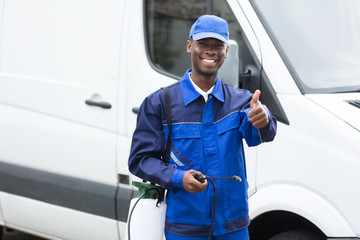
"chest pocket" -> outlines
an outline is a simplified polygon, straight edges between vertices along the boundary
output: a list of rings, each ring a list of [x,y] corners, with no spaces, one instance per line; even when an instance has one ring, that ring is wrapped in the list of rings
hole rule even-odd
[[[201,131],[201,124],[173,124],[171,130],[172,153],[171,159],[180,167],[188,168],[187,167],[201,164],[202,156]]]
[[[241,153],[240,146],[242,146],[242,135],[240,130],[241,122],[242,124],[241,112],[234,112],[216,123],[217,127],[218,137],[218,146],[220,155],[223,159],[228,158],[238,158]],[[230,155],[227,153],[233,153]]]
[[[228,131],[237,129],[238,130],[239,130],[241,123],[241,112],[235,112],[227,116],[218,122],[216,123],[217,127],[218,134],[221,135],[227,132]]]

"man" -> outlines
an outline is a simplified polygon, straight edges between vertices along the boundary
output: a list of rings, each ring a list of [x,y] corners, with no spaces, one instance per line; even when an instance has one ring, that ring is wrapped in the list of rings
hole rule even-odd
[[[248,232],[247,228],[250,222],[248,214],[246,169],[243,149],[242,138],[246,141],[249,146],[255,146],[266,141],[272,141],[276,133],[276,120],[267,109],[259,102],[260,90],[256,91],[254,95],[246,90],[236,89],[218,79],[218,71],[227,56],[229,48],[227,44],[229,39],[228,24],[224,19],[211,15],[203,15],[192,26],[187,44],[187,52],[191,54],[192,68],[187,71],[181,81],[168,87],[171,98],[172,125],[171,130],[171,159],[169,164],[165,164],[162,160],[165,150],[165,144],[169,131],[166,122],[165,99],[164,92],[159,90],[147,97],[141,106],[139,112],[137,126],[134,133],[129,161],[129,168],[132,173],[147,181],[154,182],[168,189],[165,230],[166,238],[170,240],[207,240],[210,233],[217,240],[235,240],[248,239]],[[194,173],[201,177],[207,176],[213,179],[217,190],[216,197],[214,186],[205,179],[202,183],[194,178]],[[239,176],[240,182],[233,179],[214,179],[234,176]],[[215,197],[217,198],[214,223],[212,223]]]

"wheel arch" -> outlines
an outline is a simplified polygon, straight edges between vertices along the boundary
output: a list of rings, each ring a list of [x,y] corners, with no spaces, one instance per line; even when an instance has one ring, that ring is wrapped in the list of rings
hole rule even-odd
[[[249,228],[250,236],[256,230],[257,233],[270,231],[272,235],[286,230],[299,229],[299,227],[330,237],[354,236],[354,233],[349,224],[339,210],[328,200],[315,191],[304,186],[286,183],[277,183],[258,187],[256,192],[249,198],[250,216],[252,222]],[[262,238],[252,238],[257,240]]]
[[[280,233],[298,229],[306,230],[317,234],[325,238],[325,234],[317,227],[312,223],[303,217],[291,212],[285,211],[281,211],[277,210],[273,211],[267,212],[259,216],[252,220],[249,227],[249,231],[250,239],[259,240],[266,240]]]

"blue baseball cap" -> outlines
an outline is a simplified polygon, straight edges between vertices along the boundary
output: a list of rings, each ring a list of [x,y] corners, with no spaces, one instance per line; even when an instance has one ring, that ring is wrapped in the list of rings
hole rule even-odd
[[[189,38],[190,40],[191,36],[194,40],[198,40],[206,38],[215,38],[223,42],[228,43],[229,37],[228,25],[227,21],[217,16],[213,15],[202,15],[204,16],[200,16],[192,26],[190,31]]]

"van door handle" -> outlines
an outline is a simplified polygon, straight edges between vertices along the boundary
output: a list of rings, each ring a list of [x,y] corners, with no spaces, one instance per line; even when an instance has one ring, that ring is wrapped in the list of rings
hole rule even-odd
[[[133,107],[132,110],[133,113],[138,114],[139,111],[139,107]]]
[[[110,109],[112,107],[110,103],[101,101],[102,102],[99,102],[91,100],[86,100],[85,102],[87,105],[100,107],[106,109]]]

